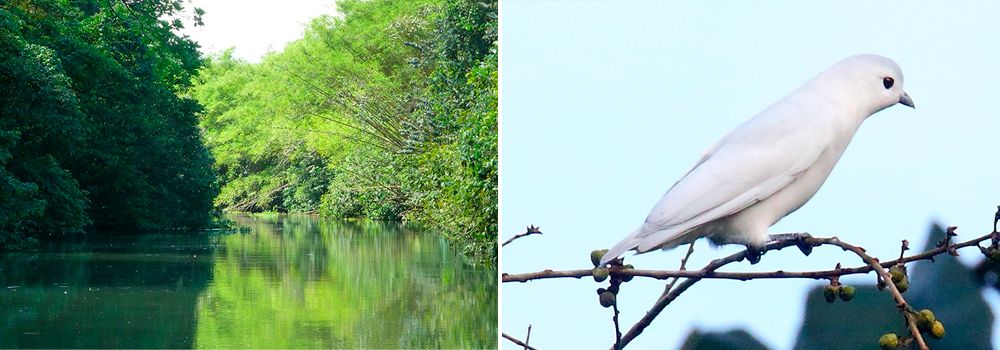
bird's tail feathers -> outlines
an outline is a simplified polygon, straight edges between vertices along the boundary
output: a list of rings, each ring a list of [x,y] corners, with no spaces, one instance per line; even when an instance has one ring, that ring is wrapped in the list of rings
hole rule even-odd
[[[680,245],[688,243],[695,239],[690,232],[681,233],[685,231],[674,229],[668,229],[651,233],[638,240],[636,248],[640,253],[650,251],[656,249],[668,250],[676,247]]]
[[[606,264],[610,261],[618,257],[626,252],[635,248],[638,246],[640,239],[639,235],[641,228],[635,230],[624,239],[608,250],[602,258],[600,263],[602,266]]]

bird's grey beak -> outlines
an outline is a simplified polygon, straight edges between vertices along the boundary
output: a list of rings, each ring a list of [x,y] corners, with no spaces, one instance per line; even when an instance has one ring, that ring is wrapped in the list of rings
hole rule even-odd
[[[904,105],[915,109],[914,103],[912,99],[908,94],[904,92],[904,95],[900,98],[899,103]]]

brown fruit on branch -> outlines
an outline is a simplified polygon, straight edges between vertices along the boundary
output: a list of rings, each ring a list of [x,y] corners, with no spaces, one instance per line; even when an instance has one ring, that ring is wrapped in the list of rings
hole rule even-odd
[[[610,307],[616,303],[616,295],[613,293],[609,291],[605,291],[600,294],[599,299],[601,305],[606,308]]]

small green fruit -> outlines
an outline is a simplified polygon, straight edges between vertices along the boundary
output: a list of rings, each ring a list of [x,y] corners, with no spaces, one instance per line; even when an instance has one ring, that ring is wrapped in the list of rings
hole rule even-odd
[[[591,252],[590,257],[592,264],[596,267],[600,265],[600,261],[606,253],[607,253],[608,249],[599,249]]]
[[[906,269],[904,265],[893,265],[889,271],[890,275],[893,282],[898,282],[902,280],[907,277]]]
[[[908,278],[904,276],[900,281],[894,283],[896,287],[899,291],[901,293],[903,293],[907,291],[909,287]]]
[[[899,340],[897,335],[893,333],[888,333],[883,335],[879,339],[879,343],[880,349],[885,350],[889,350],[896,349],[899,345]]]
[[[943,338],[945,334],[945,330],[943,324],[939,321],[934,321],[934,322],[931,329],[931,335],[936,339],[941,339]]]
[[[987,253],[986,256],[991,260],[996,261],[1000,261],[1000,248],[992,246],[987,249]]]
[[[592,275],[596,283],[597,282],[602,282],[607,279],[609,275],[609,271],[608,268],[598,267],[597,267],[592,270]]]
[[[601,305],[606,308],[610,307],[616,303],[616,295],[609,291],[603,291],[599,296],[599,300]]]
[[[622,276],[622,281],[624,282],[628,282],[632,280],[634,276],[628,275],[624,276]],[[634,269],[634,266],[630,264],[627,264],[623,266],[624,271],[625,270]]]
[[[836,299],[840,288],[836,286],[830,285],[826,285],[824,288],[823,293],[825,300],[829,303],[833,303]]]
[[[896,349],[899,345],[899,341],[898,336],[894,333],[888,333],[881,336],[879,340],[879,345],[881,349],[886,350]]]
[[[840,287],[839,294],[840,299],[846,302],[851,301],[854,297],[856,291],[855,287],[847,285],[845,285]]]
[[[922,331],[930,331],[936,321],[935,315],[931,310],[927,309],[923,309],[918,312],[917,318],[917,322],[918,328]]]

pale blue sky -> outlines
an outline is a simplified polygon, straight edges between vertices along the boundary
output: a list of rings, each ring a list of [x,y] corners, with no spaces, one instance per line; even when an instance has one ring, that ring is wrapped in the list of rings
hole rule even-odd
[[[878,53],[898,61],[905,73],[905,88],[916,102],[917,110],[895,105],[866,121],[824,187],[807,205],[772,228],[772,233],[806,231],[822,236],[835,235],[886,258],[898,254],[899,239],[908,239],[919,248],[932,220],[959,227],[960,238],[982,235],[992,229],[992,215],[1000,201],[1000,166],[994,141],[1000,128],[997,107],[1000,76],[1000,4],[981,2],[799,2],[524,1],[506,0],[501,7],[501,240],[523,231],[527,224],[541,225],[544,235],[526,238],[501,249],[501,271],[510,273],[590,267],[588,255],[592,249],[611,246],[639,225],[666,189],[718,138],[836,61],[857,53]],[[745,328],[775,349],[790,349],[798,332],[807,288],[824,283],[810,280],[770,280],[745,282],[703,281],[686,291],[632,344],[633,348],[676,348],[693,327],[715,330]],[[614,342],[610,311],[599,306],[594,290],[600,285],[586,278],[501,285],[502,331],[522,338],[529,324],[533,325],[531,343],[543,349],[607,348]],[[838,262],[858,266],[857,258],[830,248],[820,248],[808,258],[794,249],[766,255],[757,267],[744,263],[730,266],[727,271],[829,269]],[[619,300],[625,330],[641,317],[663,289],[664,282],[637,279],[623,287]],[[675,269],[684,251],[680,249],[626,258],[640,268]],[[713,258],[735,252],[739,247],[712,248],[699,243],[690,266],[701,266]],[[847,280],[855,284],[874,283],[871,276]],[[971,249],[962,257],[966,262],[981,258]],[[991,291],[987,296],[996,309],[1000,299]],[[515,348],[502,340],[503,348]]]

